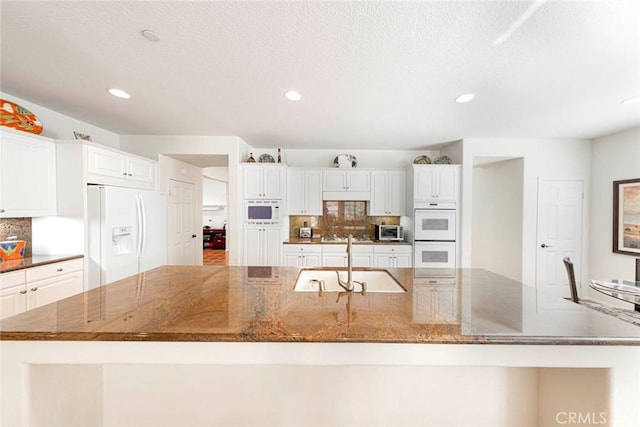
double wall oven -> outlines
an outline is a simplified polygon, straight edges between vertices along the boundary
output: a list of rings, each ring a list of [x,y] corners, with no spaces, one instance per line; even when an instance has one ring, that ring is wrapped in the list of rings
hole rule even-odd
[[[427,207],[414,210],[414,268],[456,268],[457,213],[454,203],[430,203]]]

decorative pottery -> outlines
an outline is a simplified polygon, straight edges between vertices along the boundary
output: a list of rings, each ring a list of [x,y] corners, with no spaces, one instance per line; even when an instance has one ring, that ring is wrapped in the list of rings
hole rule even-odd
[[[0,125],[35,134],[39,134],[43,131],[43,126],[37,117],[27,109],[8,100],[0,99]]]
[[[333,162],[334,167],[341,168],[356,168],[358,163],[357,164],[357,159],[354,155],[348,154],[343,154],[336,156]]]
[[[437,157],[434,162],[436,164],[451,164],[452,162],[451,158],[445,155],[444,155]]]
[[[275,163],[275,162],[274,158],[271,155],[267,154],[263,154],[259,156],[258,161],[260,163]]]
[[[10,240],[0,242],[0,258],[4,261],[22,259],[24,256],[26,245],[26,240]]]
[[[432,162],[431,158],[430,157],[425,155],[420,155],[422,156],[418,156],[414,159],[413,164],[431,164]]]

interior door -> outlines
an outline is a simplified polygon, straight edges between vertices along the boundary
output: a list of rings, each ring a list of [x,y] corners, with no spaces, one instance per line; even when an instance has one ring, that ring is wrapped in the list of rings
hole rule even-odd
[[[582,260],[581,255],[582,236],[583,182],[572,180],[546,180],[540,179],[538,189],[537,242],[536,273],[536,286],[543,298],[539,302],[545,306],[552,306],[554,301],[561,298],[570,296],[568,277],[563,262],[563,257],[569,257],[574,264],[577,285],[580,287],[581,281]]]
[[[168,252],[168,264],[179,265],[196,265],[196,249],[199,249],[196,244],[197,232],[193,218],[193,213],[195,209],[195,184],[169,179],[168,196],[167,196],[169,208],[168,223],[169,223],[168,238],[169,243]]]

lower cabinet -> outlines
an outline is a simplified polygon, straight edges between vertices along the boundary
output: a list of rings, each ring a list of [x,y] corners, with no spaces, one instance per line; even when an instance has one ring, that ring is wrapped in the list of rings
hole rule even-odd
[[[455,323],[459,321],[456,292],[455,278],[439,278],[425,281],[435,283],[433,284],[422,284],[414,282],[413,315],[413,323]]]
[[[0,274],[0,318],[4,318],[60,300],[83,291],[83,259],[76,259],[7,273]]]
[[[322,245],[322,267],[348,267],[348,262],[347,245],[341,244],[333,244],[329,245]],[[352,245],[352,267],[373,267],[373,245]]]
[[[374,266],[378,268],[408,268],[412,267],[412,245],[374,245]]]
[[[319,245],[301,244],[286,244],[283,251],[284,263],[285,266],[294,267],[320,267],[322,262],[322,249]]]
[[[249,266],[278,266],[282,264],[280,258],[282,242],[280,228],[274,228],[262,225],[246,225],[244,231],[244,253],[245,257],[244,261],[244,265]]]

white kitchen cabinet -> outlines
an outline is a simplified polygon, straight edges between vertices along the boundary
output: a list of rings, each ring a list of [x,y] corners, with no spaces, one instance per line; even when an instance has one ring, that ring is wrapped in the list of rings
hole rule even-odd
[[[348,170],[332,169],[323,171],[323,191],[327,191],[331,192],[338,191],[363,192],[369,192],[371,189],[370,179],[371,181],[371,173],[367,170]]]
[[[413,319],[414,323],[459,323],[458,314],[455,280],[454,278],[435,278],[430,280],[423,280],[428,283],[430,282],[434,284],[422,284],[414,282],[413,315]]]
[[[459,195],[460,165],[413,165],[414,171],[414,202],[457,202]]]
[[[286,170],[284,166],[280,165],[266,165],[250,164],[242,167],[243,173],[243,194],[245,199],[283,199],[285,194]]]
[[[280,258],[282,242],[280,229],[263,225],[245,225],[244,234],[244,265],[249,266],[278,266],[282,264]]]
[[[326,244],[322,246],[322,267],[348,267],[348,256],[346,251],[347,245],[345,244]],[[373,267],[373,249],[372,245],[352,245],[352,267]]]
[[[320,245],[310,244],[285,244],[283,248],[284,265],[291,267],[320,267],[322,262],[322,251]]]
[[[88,182],[96,184],[117,185],[122,185],[138,188],[155,189],[156,162],[138,157],[116,150],[105,149],[91,145],[87,145],[87,178]]]
[[[374,266],[378,268],[410,268],[412,265],[412,245],[374,245]]]
[[[0,134],[0,218],[56,216],[56,152],[55,143],[50,139],[29,134],[16,133],[2,130]]]
[[[0,318],[4,318],[63,299],[83,291],[83,259],[75,259],[74,260],[64,261],[2,274],[0,276]]]
[[[405,215],[406,196],[406,171],[380,171],[371,171],[371,199],[369,205],[369,216],[401,216]]]
[[[288,188],[287,195],[288,215],[308,215],[323,216],[322,193],[322,169],[289,168],[287,174],[287,178]]]

